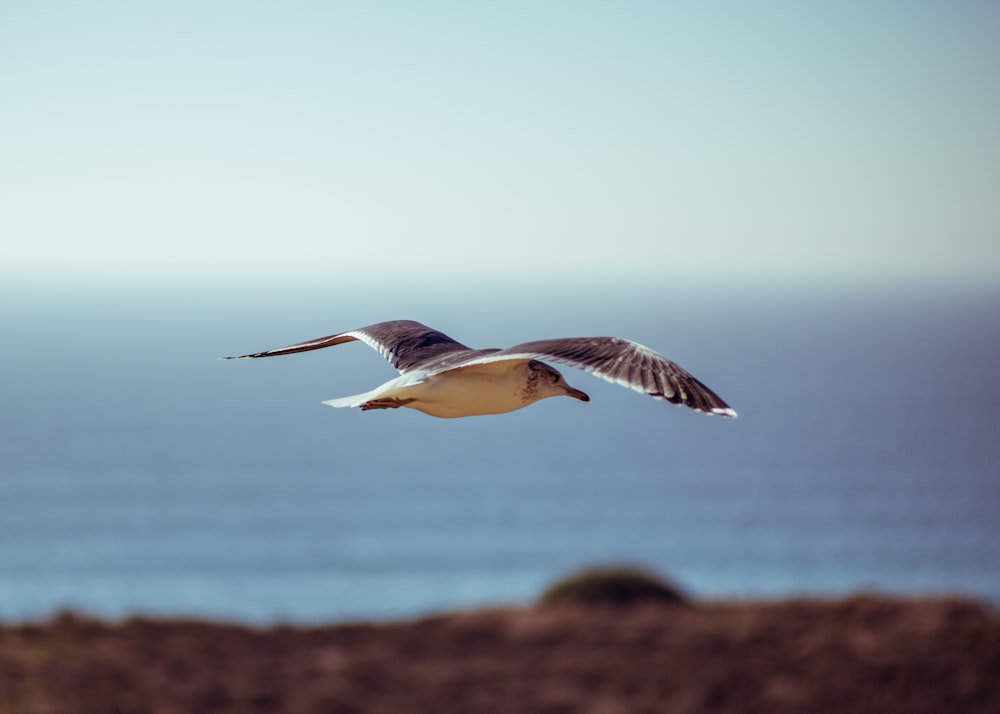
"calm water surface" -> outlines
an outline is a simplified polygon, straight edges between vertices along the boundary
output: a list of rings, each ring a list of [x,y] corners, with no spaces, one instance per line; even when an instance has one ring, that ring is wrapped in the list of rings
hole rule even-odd
[[[458,306],[428,295],[402,314],[374,304],[357,310],[338,296],[312,296],[132,294],[124,289],[95,295],[30,290],[4,295],[0,435],[0,619],[39,618],[65,607],[111,618],[137,613],[212,617],[253,623],[403,617],[460,607],[529,602],[554,580],[584,566],[624,562],[649,566],[702,597],[837,595],[865,588],[896,593],[960,592],[1000,601],[1000,301],[994,296],[717,296],[694,292],[644,296],[640,315],[625,296],[587,312],[555,299],[545,311],[503,300]],[[738,420],[710,418],[648,399],[568,369],[568,381],[592,394],[592,403],[551,399],[512,415],[440,421],[406,410],[367,413],[323,407],[320,400],[364,391],[394,375],[386,363],[360,343],[271,361],[218,362],[214,357],[271,347],[401,316],[422,320],[474,346],[503,346],[539,337],[614,333],[632,337],[669,355],[719,392],[741,413]]]

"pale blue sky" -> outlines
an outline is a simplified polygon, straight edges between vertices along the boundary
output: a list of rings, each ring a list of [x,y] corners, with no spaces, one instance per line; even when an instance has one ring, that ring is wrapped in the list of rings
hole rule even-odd
[[[991,2],[683,3],[657,2],[7,2],[0,3],[0,224],[3,273],[39,277],[72,274],[283,278],[315,275],[407,280],[424,271],[482,282],[535,277],[542,272],[613,281],[879,279],[992,280],[1000,275],[1000,4]]]

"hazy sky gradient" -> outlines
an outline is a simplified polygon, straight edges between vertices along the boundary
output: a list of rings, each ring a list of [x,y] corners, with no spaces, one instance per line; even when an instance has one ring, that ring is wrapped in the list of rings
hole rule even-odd
[[[271,278],[358,273],[366,280],[407,279],[424,270],[487,281],[554,272],[622,281],[691,278],[699,280],[878,279],[992,280],[1000,274],[1000,4],[984,2],[692,3],[644,2],[374,2],[24,2],[0,4],[0,197],[1,273],[32,276],[141,274]]]

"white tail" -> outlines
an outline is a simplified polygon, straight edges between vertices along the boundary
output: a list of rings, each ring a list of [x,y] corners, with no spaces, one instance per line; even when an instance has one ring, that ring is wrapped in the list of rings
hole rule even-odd
[[[322,403],[335,408],[356,407],[360,407],[375,396],[378,390],[375,390],[365,393],[323,401]]]

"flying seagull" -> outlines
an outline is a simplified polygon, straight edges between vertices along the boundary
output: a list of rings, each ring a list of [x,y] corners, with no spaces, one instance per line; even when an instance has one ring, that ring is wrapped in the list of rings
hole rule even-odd
[[[319,349],[358,340],[377,350],[401,375],[368,392],[322,402],[333,407],[359,407],[363,410],[409,408],[437,417],[451,418],[512,412],[548,397],[567,396],[587,402],[591,397],[568,384],[561,373],[541,360],[546,360],[590,372],[606,380],[662,400],[710,414],[736,417],[736,412],[707,387],[672,361],[644,346],[627,339],[615,337],[567,338],[528,342],[505,349],[471,349],[438,331],[411,320],[389,321],[280,348],[223,359],[246,359],[284,355]]]

